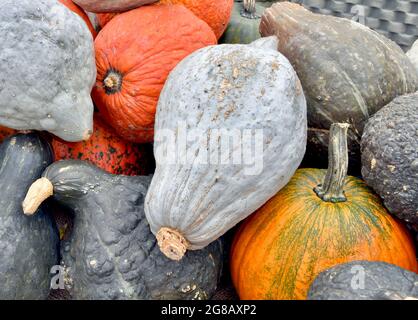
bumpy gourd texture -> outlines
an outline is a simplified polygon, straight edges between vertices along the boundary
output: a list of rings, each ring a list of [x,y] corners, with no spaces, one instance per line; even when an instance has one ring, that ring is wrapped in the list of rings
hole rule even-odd
[[[255,18],[248,18],[242,14],[244,7],[242,2],[235,2],[232,13],[231,18],[227,27],[219,42],[221,43],[242,44],[248,44],[260,38],[259,25],[261,20],[261,16],[265,9],[262,5],[256,3],[256,11],[254,14]]]
[[[72,0],[79,5],[85,10],[91,12],[118,12],[127,11],[138,7],[143,5],[153,3],[159,0]]]
[[[286,184],[300,163],[305,151],[306,135],[306,102],[297,76],[287,59],[277,52],[277,38],[260,39],[250,45],[221,45],[204,48],[189,56],[180,63],[170,75],[159,100],[155,129],[156,135],[154,146],[157,168],[146,198],[145,211],[152,230],[156,234],[162,226],[178,230],[190,244],[189,249],[199,249],[208,245],[258,208]],[[240,157],[241,161],[234,160],[236,151],[233,147],[225,149],[219,141],[222,133],[216,129],[227,130],[227,135],[237,131],[242,134],[247,129],[248,138],[238,142],[242,149],[249,145],[253,156],[257,132],[263,134],[258,143],[261,147],[253,164],[251,159]],[[200,131],[199,138],[186,140],[178,133],[182,126]],[[189,158],[185,164],[181,158],[183,144]],[[164,152],[174,150],[174,159],[164,157]],[[167,142],[163,135],[168,132],[177,134]]]
[[[408,50],[407,55],[411,61],[415,68],[418,75],[418,40],[416,41],[415,41],[413,45],[409,51]]]
[[[388,299],[393,300],[399,300],[407,298],[413,298],[418,299],[418,275],[394,265],[382,262],[359,261],[355,261],[350,263],[338,265],[320,274],[313,283],[309,291],[308,300],[384,300]],[[363,284],[365,287],[358,287]]]
[[[0,124],[16,129],[25,130],[31,129],[48,131],[67,141],[79,141],[88,137],[92,130],[93,104],[90,97],[90,93],[96,75],[95,70],[93,42],[92,36],[83,20],[61,4],[53,0],[21,0],[17,6],[16,1],[8,0],[1,0],[0,23],[0,42],[2,46],[0,53]]]
[[[347,201],[338,203],[325,202],[315,194],[314,188],[323,181],[326,170],[314,169],[300,169],[280,192],[255,213],[247,219],[239,230],[232,246],[231,259],[231,271],[233,282],[241,299],[306,299],[309,287],[319,273],[337,264],[357,260],[383,261],[397,265],[414,272],[418,271],[414,245],[409,233],[402,224],[390,216],[378,197],[360,179],[348,176],[343,187]]]
[[[97,68],[98,72],[96,85],[93,91],[93,98],[104,118],[117,132],[121,136],[127,140],[140,143],[153,141],[155,112],[160,92],[170,71],[186,56],[198,49],[216,43],[216,39],[212,31],[206,23],[196,17],[188,10],[182,6],[168,5],[157,6],[153,5],[139,8],[119,15],[110,21],[97,37],[95,43]],[[104,81],[111,71],[120,75],[121,83],[120,87],[113,91],[106,90]]]
[[[70,159],[87,160],[104,170],[113,174],[136,175],[146,175],[152,173],[155,167],[153,153],[151,144],[137,144],[126,141],[120,138],[97,114],[94,119],[94,130],[93,134],[89,140],[80,142],[73,143],[65,142],[59,139],[53,139],[51,143],[56,161],[61,160]]]
[[[155,238],[150,231],[143,210],[143,201],[151,178],[143,176],[134,177],[111,175],[84,161],[66,160],[51,164],[42,175],[51,181],[54,186],[54,196],[56,200],[73,210],[75,215],[73,232],[68,240],[62,243],[62,261],[66,271],[65,281],[73,299],[207,299],[213,294],[216,288],[222,265],[222,248],[219,241],[205,250],[188,254],[181,262],[174,262],[163,256],[158,247]]]
[[[277,35],[279,39],[279,51],[289,59],[300,78],[308,103],[308,153],[317,159],[320,154],[327,159],[328,129],[333,122],[346,122],[351,124],[349,132],[350,157],[359,165],[360,153],[359,146],[364,124],[370,116],[397,96],[406,93],[415,92],[418,88],[418,77],[410,61],[396,44],[368,28],[351,20],[311,13],[298,4],[284,2],[275,4],[264,12],[260,28],[262,36]]]
[[[418,112],[418,93],[398,97],[378,112],[367,122],[361,143],[362,155],[362,175],[368,185],[372,187],[383,200],[385,205],[392,214],[411,223],[418,224]]]
[[[48,144],[36,134],[19,134],[6,139],[0,147],[0,273],[0,299],[46,299],[49,293],[50,285],[50,271],[52,266],[58,264],[58,234],[54,224],[50,217],[41,210],[36,217],[26,217],[22,211],[22,202],[30,185],[39,178],[46,166],[52,162],[52,156]]]

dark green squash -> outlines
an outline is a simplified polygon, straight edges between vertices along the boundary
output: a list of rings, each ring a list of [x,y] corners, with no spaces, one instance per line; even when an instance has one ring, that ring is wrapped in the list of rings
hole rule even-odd
[[[310,288],[308,295],[308,300],[418,300],[418,275],[389,263],[382,262],[360,261],[356,261],[348,263],[342,264],[333,267],[319,274]]]
[[[0,299],[44,299],[48,296],[51,276],[50,271],[52,266],[58,264],[58,234],[52,219],[40,209],[36,217],[32,218],[23,215],[21,204],[30,185],[39,178],[44,169],[52,162],[52,154],[48,143],[36,133],[29,134],[17,134],[4,140],[0,147],[0,279]]]
[[[34,183],[29,191],[24,203],[25,212],[32,213],[41,202],[53,191],[54,198],[60,203],[72,209],[75,215],[73,232],[67,241],[62,244],[62,263],[65,268],[67,288],[74,299],[206,299],[211,297],[216,289],[222,265],[222,247],[219,241],[200,251],[189,252],[181,262],[171,261],[160,252],[155,238],[150,229],[144,213],[143,204],[151,177],[143,176],[134,177],[108,174],[90,163],[78,160],[64,160],[51,165],[43,172],[43,178]]]
[[[395,99],[376,113],[367,123],[361,140],[362,160],[362,175],[367,184],[372,187],[383,200],[385,205],[390,212],[398,217],[418,226],[418,92],[413,94],[401,96]]]
[[[230,21],[226,30],[220,40],[220,43],[239,44],[248,44],[260,38],[259,27],[261,19],[261,15],[265,9],[262,5],[257,4],[255,0],[245,0],[242,2],[235,2]]]
[[[415,92],[418,88],[418,77],[411,62],[399,46],[390,40],[361,24],[348,19],[312,13],[298,4],[280,1],[264,11],[260,27],[261,36],[276,35],[279,39],[279,51],[287,57],[297,72],[307,99],[309,132],[306,156],[314,159],[316,166],[326,167],[329,132],[328,129],[332,123],[350,123],[349,140],[350,163],[354,166],[360,167],[360,141],[364,126],[369,117],[396,97],[403,94]]]

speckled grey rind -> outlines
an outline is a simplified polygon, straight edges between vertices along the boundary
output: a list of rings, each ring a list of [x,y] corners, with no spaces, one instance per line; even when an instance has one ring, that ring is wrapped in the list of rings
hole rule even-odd
[[[415,41],[411,48],[407,53],[407,55],[411,61],[412,63],[415,67],[418,75],[418,40],[416,41]]]
[[[189,249],[199,249],[206,246],[256,210],[281,189],[290,179],[299,165],[305,152],[307,123],[306,116],[306,103],[300,83],[295,72],[287,59],[277,51],[277,37],[262,38],[249,45],[234,45],[228,44],[206,47],[188,56],[171,72],[160,96],[156,114],[154,152],[157,166],[145,203],[145,212],[154,235],[163,227],[170,227],[179,231],[190,243]],[[234,150],[250,145],[254,155],[254,141],[257,134],[263,135],[257,144],[264,149],[255,151],[257,157],[253,166],[251,157],[234,159]],[[226,137],[234,132],[251,137],[239,139],[234,148],[227,148],[224,153],[220,136]],[[190,136],[187,142],[176,132],[184,126],[187,130],[194,129],[200,134],[198,140]],[[182,161],[183,143],[190,160]],[[164,150],[169,151],[174,148],[173,158],[164,156]],[[223,160],[214,156],[222,153]],[[216,133],[217,128],[225,131]]]
[[[398,217],[418,225],[418,93],[398,97],[378,112],[367,122],[361,143],[362,157],[362,175],[367,184],[372,187],[383,200],[385,205],[390,212]]]
[[[74,299],[208,299],[215,292],[222,267],[222,247],[219,241],[204,250],[190,253],[180,262],[171,261],[160,252],[154,236],[150,231],[143,209],[143,202],[151,177],[134,177],[111,175],[86,162],[74,160],[56,162],[48,167],[43,175],[54,184],[54,197],[62,204],[73,210],[75,214],[74,228],[69,240],[62,243],[62,263],[65,267],[66,273],[65,279],[67,288]]]
[[[392,41],[359,23],[346,19],[312,13],[301,6],[293,3],[277,3],[265,10],[260,26],[262,36],[278,35],[279,39],[279,49],[291,62],[301,81],[308,104],[308,152],[314,157],[327,158],[328,130],[333,122],[346,122],[351,124],[349,131],[350,158],[360,163],[359,145],[364,125],[368,118],[397,96],[418,90],[418,77],[412,64],[402,50]]]
[[[35,133],[30,134],[20,134],[7,138],[0,147],[0,279],[0,300],[7,299],[46,299],[49,293],[51,276],[50,271],[52,266],[58,264],[58,233],[54,223],[48,215],[41,211],[34,217],[25,216],[22,211],[22,202],[30,185],[39,178],[42,172],[52,162],[52,155],[47,143]]]
[[[93,112],[93,105],[90,95],[96,76],[96,71],[93,41],[92,36],[84,21],[77,15],[55,0],[19,0],[18,6],[14,0],[0,0],[0,41],[1,45],[0,56],[0,125],[21,130],[46,130],[67,141],[79,141],[86,137],[92,130]]]
[[[308,295],[308,300],[395,300],[409,298],[413,298],[418,299],[418,275],[414,273],[401,268],[395,265],[382,262],[358,261],[338,265],[319,274],[311,286]],[[363,284],[361,278],[364,274],[364,287],[360,288]]]

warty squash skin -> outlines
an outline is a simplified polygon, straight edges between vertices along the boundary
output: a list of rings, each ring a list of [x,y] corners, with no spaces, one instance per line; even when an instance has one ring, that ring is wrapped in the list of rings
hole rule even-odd
[[[82,18],[88,27],[91,33],[92,33],[93,39],[97,36],[97,33],[92,24],[88,16],[85,11],[76,4],[71,0],[59,0],[61,3],[71,10]]]
[[[391,213],[399,218],[418,226],[418,92],[413,94],[399,96],[371,117],[367,123],[361,140],[362,160],[362,175],[367,184],[382,198],[386,207]]]
[[[277,51],[277,37],[261,39],[249,45],[221,45],[204,48],[187,57],[171,72],[159,100],[155,128],[154,154],[156,159],[156,171],[145,201],[145,211],[153,233],[159,238],[162,251],[172,259],[180,259],[187,249],[194,250],[204,248],[258,208],[286,184],[300,163],[305,150],[306,136],[306,102],[297,76],[287,59]],[[250,137],[244,143],[244,138],[239,142],[243,149],[245,143],[254,149],[256,136],[261,130],[262,138],[257,142],[261,147],[252,167],[246,164],[252,160],[235,162],[233,148],[223,149],[218,129],[228,129],[226,136],[234,132],[243,133],[245,129]],[[201,132],[203,137],[185,141],[179,133],[183,125]],[[180,158],[185,145],[189,159],[186,163]],[[221,154],[223,160],[214,159],[207,154]],[[172,139],[164,139],[167,132],[173,134]],[[164,155],[174,149],[174,157]],[[180,241],[164,240],[176,236]]]
[[[231,251],[231,272],[234,285],[241,299],[306,299],[309,287],[319,273],[335,265],[356,260],[382,261],[394,264],[414,272],[418,271],[413,241],[407,229],[397,220],[390,216],[377,195],[358,178],[346,175],[347,169],[347,127],[338,123],[331,131],[330,164],[328,171],[319,169],[299,169],[286,186],[273,197],[262,207],[245,221],[236,234]]]
[[[308,300],[418,300],[418,275],[394,265],[383,262],[359,261],[352,262],[338,265],[323,272],[317,277],[310,288],[308,296]]]
[[[215,34],[217,39],[221,37],[227,26],[230,19],[233,8],[234,0],[198,0],[200,1],[192,0],[159,0],[159,4],[182,4],[192,12],[199,18],[206,22],[212,29]]]
[[[92,93],[93,98],[102,115],[104,120],[112,126],[120,136],[129,141],[140,143],[153,142],[155,113],[159,95],[169,73],[184,57],[198,49],[209,45],[216,44],[216,39],[212,31],[207,24],[193,15],[189,10],[179,5],[153,5],[142,7],[119,15],[110,21],[101,31],[95,41],[97,70],[98,70],[96,85]]]
[[[135,144],[120,138],[97,114],[94,119],[94,130],[91,138],[87,141],[72,143],[67,142],[54,138],[51,143],[56,161],[70,159],[87,160],[109,173],[115,174],[134,175],[146,175],[152,173],[155,167],[151,144]]]
[[[50,148],[47,142],[36,133],[17,134],[6,139],[0,146],[0,268],[0,299],[46,299],[49,293],[51,276],[50,271],[52,266],[58,264],[59,239],[55,225],[52,220],[44,211],[40,210],[34,219],[24,216],[21,204],[30,185],[39,178],[44,169],[52,162],[52,156]]]
[[[407,53],[407,55],[411,61],[415,68],[418,75],[418,40],[416,41],[415,41],[411,48]]]
[[[219,41],[220,43],[243,44],[248,44],[260,38],[259,26],[261,20],[261,16],[265,8],[261,5],[255,2],[255,0],[247,0],[244,2],[235,2],[230,21],[226,30]]]
[[[76,3],[85,10],[91,12],[97,13],[106,12],[121,12],[126,11],[148,4],[155,2],[159,0],[74,0],[75,4]]]
[[[17,6],[16,1],[8,0],[1,0],[0,23],[0,42],[2,46],[0,53],[0,125],[20,130],[43,130],[48,131],[67,141],[81,141],[89,138],[92,132],[93,110],[93,104],[90,95],[96,74],[92,36],[85,23],[77,16],[55,0],[21,0]]]
[[[317,159],[327,159],[328,130],[332,122],[343,122],[351,124],[349,133],[350,163],[352,167],[360,168],[360,141],[365,123],[370,116],[397,96],[418,90],[418,77],[406,55],[395,43],[359,23],[346,19],[312,13],[297,4],[286,2],[279,2],[265,10],[260,25],[261,36],[277,35],[279,39],[279,51],[287,57],[295,69],[301,81],[308,103],[308,139],[307,156]]]
[[[64,160],[51,164],[41,176],[52,186],[54,199],[72,210],[75,217],[73,231],[68,240],[63,242],[61,247],[62,263],[65,269],[65,277],[66,287],[74,299],[209,299],[216,289],[222,266],[222,247],[219,241],[204,250],[189,253],[181,262],[170,261],[161,253],[145,219],[143,203],[151,177],[143,176],[132,177],[108,174],[88,162],[77,160]],[[41,187],[37,188],[33,184],[23,204],[26,212],[31,213],[43,199],[44,182],[37,180]]]

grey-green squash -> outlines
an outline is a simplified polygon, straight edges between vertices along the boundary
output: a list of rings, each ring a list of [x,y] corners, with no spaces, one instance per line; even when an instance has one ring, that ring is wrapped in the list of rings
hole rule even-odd
[[[319,274],[311,286],[308,295],[308,300],[418,300],[418,275],[395,265],[384,262],[368,261],[355,261],[337,265]]]
[[[259,26],[261,19],[261,15],[265,8],[254,1],[256,0],[245,0],[242,2],[235,2],[230,21],[226,30],[219,41],[220,43],[243,44],[248,44],[260,38]]]
[[[418,226],[418,92],[413,94],[405,95],[398,97],[380,110],[367,121],[361,141],[362,176],[368,185],[373,188],[382,199],[388,210],[395,216]]]
[[[350,162],[353,166],[360,167],[360,142],[365,122],[374,113],[399,95],[414,92],[418,89],[418,77],[410,61],[400,47],[390,40],[361,24],[347,19],[312,13],[298,4],[280,1],[264,11],[260,27],[261,36],[277,35],[279,39],[279,51],[287,57],[295,69],[300,79],[307,99],[308,111],[308,141],[307,156],[325,161],[321,164],[316,161],[317,166],[326,165],[328,136],[330,124],[344,122],[350,124],[349,136]]]
[[[171,73],[160,96],[156,117],[154,151],[156,162],[156,170],[145,200],[145,212],[152,231],[157,237],[161,249],[170,259],[179,260],[188,249],[193,250],[204,248],[261,206],[287,183],[301,162],[306,147],[306,102],[298,77],[287,59],[277,51],[277,38],[274,36],[257,40],[249,45],[235,44],[226,44],[200,49],[179,63]]]
[[[30,185],[39,178],[43,171],[52,161],[52,152],[46,140],[36,133],[29,134],[18,134],[8,137],[0,146],[0,278],[0,300],[11,299],[28,299],[33,300],[46,299],[49,293],[51,276],[50,272],[52,267],[58,263],[59,243],[58,233],[55,224],[45,210],[41,209],[34,220],[23,215],[21,204]]]
[[[154,236],[151,232],[144,213],[144,199],[151,177],[147,176],[126,176],[109,174],[86,161],[76,160],[64,160],[53,163],[45,169],[41,178],[32,184],[23,203],[24,213],[31,214],[48,196],[52,196],[60,204],[70,209],[74,214],[74,225],[71,234],[61,245],[62,265],[66,288],[74,299],[112,299],[116,300],[147,299],[207,299],[211,297],[217,286],[222,266],[223,247],[221,241],[217,241],[203,251],[189,252],[181,262],[171,261],[160,252]]]
[[[67,141],[79,141],[88,139],[92,133],[93,119],[93,105],[90,95],[96,76],[96,69],[94,53],[93,38],[85,22],[77,15],[57,1],[53,0],[19,0],[18,5],[12,0],[0,0],[0,42],[2,46],[0,52],[0,125],[20,130],[43,130],[48,131]]]

